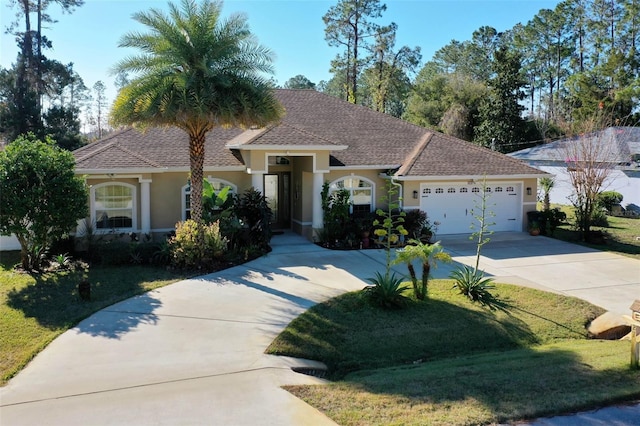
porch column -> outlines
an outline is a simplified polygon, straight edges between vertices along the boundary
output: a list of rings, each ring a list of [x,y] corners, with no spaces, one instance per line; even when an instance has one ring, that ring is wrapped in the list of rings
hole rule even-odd
[[[324,181],[324,173],[318,172],[313,172],[312,199],[312,226],[314,230],[318,230],[324,228],[323,219],[322,200],[321,196],[322,188]]]
[[[144,180],[140,180],[141,190],[141,223],[140,230],[142,234],[149,234],[151,230],[150,197],[150,187],[151,179],[146,179]]]
[[[264,194],[264,173],[258,172],[256,172],[251,174],[252,180],[252,186],[255,190],[261,192],[259,193]]]

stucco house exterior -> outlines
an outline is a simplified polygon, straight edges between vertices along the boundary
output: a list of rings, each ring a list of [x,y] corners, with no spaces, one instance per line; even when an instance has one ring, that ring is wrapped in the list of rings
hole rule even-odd
[[[344,188],[350,191],[353,211],[375,211],[389,178],[401,189],[404,209],[424,209],[432,222],[439,221],[439,234],[470,233],[471,211],[485,177],[491,196],[489,202],[494,213],[495,231],[522,231],[526,226],[526,212],[535,209],[537,178],[546,174],[516,159],[311,90],[279,90],[275,94],[287,112],[281,122],[259,129],[214,129],[207,135],[204,176],[218,188],[229,186],[238,194],[251,187],[264,193],[274,211],[274,228],[291,229],[309,238],[324,225],[320,194],[323,182],[329,182],[332,189]],[[183,131],[173,128],[152,128],[143,133],[131,128],[119,131],[75,151],[77,173],[84,176],[90,188],[90,213],[98,231],[113,230],[160,234],[173,230],[176,223],[189,216],[189,162],[188,137]]]
[[[554,176],[555,184],[550,194],[551,203],[570,204],[569,198],[573,191],[569,178],[567,168],[571,166],[571,160],[567,161],[567,152],[574,152],[582,150],[571,148],[576,144],[582,144],[586,146],[597,145],[598,149],[594,153],[596,163],[610,170],[602,191],[616,191],[624,195],[622,205],[634,208],[640,207],[640,127],[610,127],[601,131],[559,140],[508,154],[513,157],[524,161],[529,165]]]

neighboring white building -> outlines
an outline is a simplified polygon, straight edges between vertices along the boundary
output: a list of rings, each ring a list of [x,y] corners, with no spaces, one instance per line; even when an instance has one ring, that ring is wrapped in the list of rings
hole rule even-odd
[[[524,161],[529,165],[555,176],[555,185],[550,194],[551,203],[570,204],[569,198],[573,191],[567,170],[568,164],[571,160],[566,159],[570,144],[575,144],[586,138],[592,143],[604,144],[605,148],[600,150],[602,157],[597,159],[605,167],[611,167],[610,173],[602,190],[619,192],[624,196],[622,206],[640,208],[640,127],[611,127],[604,130],[587,135],[560,140],[507,154],[513,157]]]

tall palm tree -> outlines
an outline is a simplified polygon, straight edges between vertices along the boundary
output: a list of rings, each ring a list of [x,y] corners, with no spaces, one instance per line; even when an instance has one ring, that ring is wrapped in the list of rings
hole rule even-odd
[[[111,119],[114,125],[133,125],[143,128],[151,126],[175,126],[184,130],[189,138],[191,181],[191,216],[198,224],[202,224],[202,192],[206,134],[215,127],[261,127],[280,118],[284,111],[274,95],[265,74],[272,74],[272,54],[268,49],[260,45],[250,32],[244,15],[235,14],[223,21],[221,17],[222,2],[216,1],[181,0],[180,6],[169,2],[168,15],[157,9],[135,13],[132,18],[149,28],[147,33],[131,32],[124,35],[119,42],[120,47],[137,48],[140,52],[117,63],[112,72],[133,75],[132,80],[120,89],[111,112]]]

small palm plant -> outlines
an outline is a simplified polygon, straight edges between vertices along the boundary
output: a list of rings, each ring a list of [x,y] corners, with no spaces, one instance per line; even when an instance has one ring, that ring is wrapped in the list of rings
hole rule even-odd
[[[553,177],[544,177],[539,179],[539,183],[542,190],[544,194],[543,199],[543,210],[546,211],[550,210],[550,193],[555,185],[555,181]]]
[[[431,245],[423,243],[417,240],[410,240],[408,245],[402,249],[396,252],[396,258],[393,262],[393,264],[405,263],[407,265],[411,278],[415,295],[418,300],[423,300],[427,297],[428,291],[428,281],[431,269],[437,267],[438,262],[451,262],[451,256],[443,251],[443,248],[439,241]],[[422,265],[422,276],[420,286],[418,282],[415,269],[412,262],[418,259]]]

